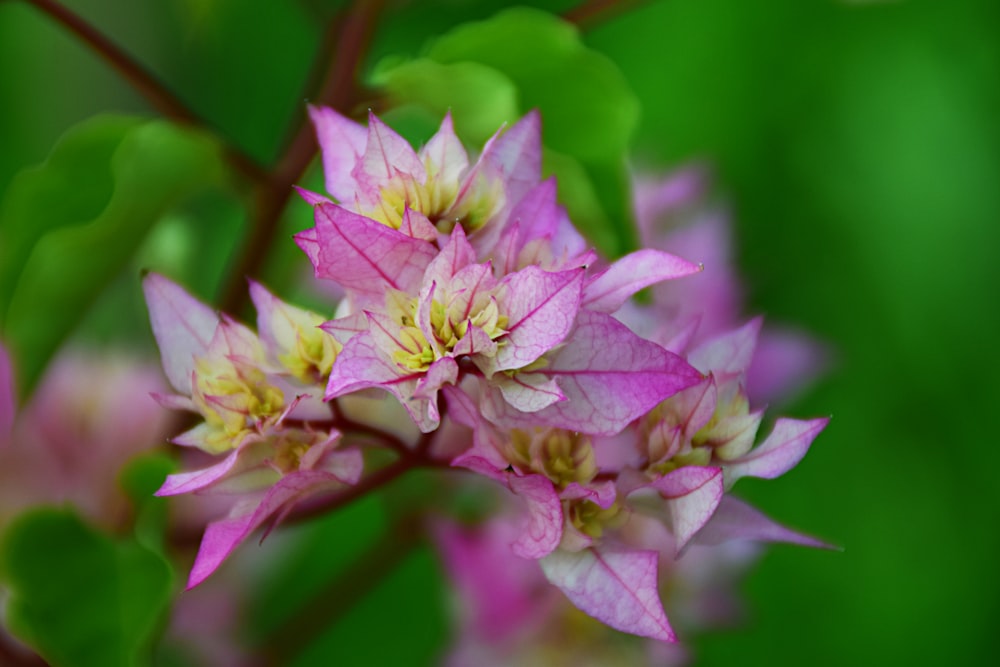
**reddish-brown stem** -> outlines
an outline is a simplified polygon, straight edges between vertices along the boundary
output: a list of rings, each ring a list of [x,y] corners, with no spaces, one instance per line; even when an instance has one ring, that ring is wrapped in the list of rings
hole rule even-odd
[[[55,0],[25,0],[68,30],[88,46],[127,81],[154,108],[168,118],[179,123],[207,129],[219,136],[218,130],[211,127],[170,91],[162,82],[109,39],[77,14]],[[236,147],[226,144],[227,157],[235,169],[253,183],[258,184],[268,181],[268,175],[255,161]]]
[[[261,648],[272,664],[279,665],[287,664],[307,645],[349,611],[377,585],[407,558],[420,543],[419,523],[414,515],[403,515],[387,528],[382,537],[364,551],[336,577],[321,589],[315,592],[310,600],[265,637]]]
[[[586,0],[562,15],[564,19],[575,24],[582,30],[587,30],[607,21],[641,4],[645,0]]]
[[[269,186],[261,192],[250,225],[249,237],[231,273],[231,278],[221,299],[221,309],[236,314],[248,300],[245,278],[256,274],[271,248],[281,215],[293,193],[292,186],[301,178],[315,155],[317,146],[312,127],[305,122],[304,113],[296,131],[273,170]],[[375,20],[381,11],[383,0],[357,0],[351,7],[340,25],[338,45],[315,102],[349,113],[362,95],[357,79],[357,72],[374,28]],[[334,31],[331,27],[327,32],[328,37]]]

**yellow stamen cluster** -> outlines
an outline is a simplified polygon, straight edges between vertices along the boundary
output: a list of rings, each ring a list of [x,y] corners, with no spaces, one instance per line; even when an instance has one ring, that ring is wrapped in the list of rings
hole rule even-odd
[[[473,189],[457,203],[460,183],[456,180],[447,181],[440,176],[437,170],[428,165],[426,182],[422,183],[407,174],[396,174],[380,190],[377,205],[370,209],[360,211],[366,216],[394,229],[401,228],[406,208],[424,215],[443,233],[450,233],[456,224],[461,224],[468,233],[481,227],[502,208],[504,197],[503,185],[499,179],[478,178],[469,187]]]
[[[512,431],[506,454],[509,461],[520,468],[545,475],[561,489],[574,482],[584,484],[593,480],[598,472],[593,448],[589,438],[578,433],[559,429],[539,429],[531,433],[516,429]]]
[[[424,333],[415,323],[420,302],[414,298],[398,312],[401,327],[398,339],[404,347],[394,353],[394,360],[401,366],[412,371],[425,371],[436,360],[452,353],[459,342],[468,332],[470,326],[475,326],[483,330],[493,341],[505,334],[508,318],[500,313],[495,299],[490,298],[478,309],[466,314],[458,303],[453,302],[450,307],[436,300],[432,302],[430,310],[430,321],[434,341],[428,341]]]
[[[278,355],[278,361],[284,366],[297,378],[307,384],[321,382],[329,376],[334,362],[343,346],[334,338],[317,327],[324,321],[322,317],[310,313],[314,320],[307,325],[296,322],[294,342],[284,352]]]
[[[218,453],[237,447],[244,438],[258,426],[279,416],[284,408],[284,396],[280,389],[268,383],[264,372],[251,365],[232,361],[226,358],[216,359],[198,358],[195,362],[196,377],[192,399],[205,420],[210,432],[206,440],[206,448],[212,453]]]
[[[627,519],[628,515],[617,501],[606,509],[589,500],[569,501],[565,511],[569,522],[582,533],[592,538],[597,539],[601,537],[605,529],[614,529],[624,524]]]

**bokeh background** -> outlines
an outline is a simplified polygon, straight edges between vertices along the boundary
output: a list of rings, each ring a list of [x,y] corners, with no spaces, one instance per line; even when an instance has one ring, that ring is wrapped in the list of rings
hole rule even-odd
[[[732,210],[739,266],[747,282],[748,312],[813,333],[833,350],[831,370],[783,411],[794,416],[834,415],[803,464],[776,482],[743,481],[738,491],[780,520],[844,546],[842,554],[775,546],[744,584],[747,612],[743,625],[695,637],[696,665],[984,664],[997,646],[995,623],[1000,616],[999,445],[996,437],[1000,366],[1000,5],[993,0],[901,0],[894,2],[814,0],[656,0],[636,4],[583,31],[584,42],[616,62],[642,107],[631,143],[636,165],[665,171],[699,159],[715,170],[714,200]],[[262,162],[272,161],[290,120],[304,113],[301,90],[322,34],[321,19],[343,3],[312,0],[281,2],[236,0],[79,0],[68,3],[123,45],[229,137]],[[18,1],[0,2],[0,193],[20,169],[43,160],[59,136],[74,124],[99,112],[152,112],[117,76],[34,9]],[[447,640],[439,571],[428,550],[419,550],[303,653],[299,664],[335,654],[345,664],[422,664],[431,662]],[[372,499],[277,542],[268,576],[243,582],[259,600],[252,626],[264,633],[299,599],[378,538],[389,520],[385,502]],[[141,261],[176,253],[179,270],[202,297],[215,299],[244,222],[232,196],[207,194],[154,229]],[[386,55],[417,56],[429,39],[466,20],[488,17],[506,2],[395,1],[378,27],[366,73]],[[132,267],[110,286],[83,323],[83,336],[153,351]],[[267,271],[284,275],[297,252],[290,242],[276,253]],[[304,205],[287,215],[289,231],[309,224]],[[527,3],[562,11],[574,2]]]

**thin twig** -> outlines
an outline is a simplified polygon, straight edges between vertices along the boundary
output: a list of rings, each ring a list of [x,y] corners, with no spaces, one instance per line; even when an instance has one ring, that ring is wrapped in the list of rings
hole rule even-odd
[[[123,77],[150,105],[169,119],[179,123],[206,129],[218,137],[220,133],[187,106],[150,72],[80,16],[55,0],[23,0],[35,7],[75,35]],[[227,157],[235,168],[255,185],[268,181],[268,175],[252,158],[233,145],[226,144]]]
[[[312,127],[303,121],[282,154],[272,173],[271,186],[262,192],[251,223],[249,237],[234,269],[221,302],[222,310],[236,314],[248,302],[245,277],[255,275],[270,251],[281,216],[292,194],[292,186],[302,177],[316,153],[317,146]],[[341,24],[337,49],[315,102],[349,113],[362,95],[357,79],[357,72],[374,29],[375,23],[383,4],[383,0],[356,0]]]
[[[419,524],[413,515],[405,515],[394,522],[377,541],[356,558],[350,565],[287,618],[266,637],[261,647],[275,664],[287,664],[298,652],[352,609],[394,570],[403,563],[420,543]]]
[[[608,21],[614,17],[632,9],[647,0],[586,0],[561,16],[566,20],[577,25],[582,30],[588,30]]]

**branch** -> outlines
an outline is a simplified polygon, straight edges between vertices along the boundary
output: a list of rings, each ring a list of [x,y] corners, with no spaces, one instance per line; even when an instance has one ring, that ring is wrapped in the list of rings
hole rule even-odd
[[[591,29],[641,4],[645,0],[586,0],[561,16],[567,21],[575,24],[582,30]]]
[[[281,215],[292,194],[292,187],[303,175],[316,153],[317,145],[311,125],[306,122],[303,114],[298,130],[285,148],[273,172],[270,187],[263,192],[256,208],[246,246],[231,274],[231,278],[222,299],[221,310],[237,314],[246,303],[248,297],[244,281],[245,277],[257,274],[272,245]],[[338,46],[315,101],[346,113],[361,99],[361,91],[357,81],[357,72],[383,4],[383,0],[356,0],[340,27]]]
[[[269,633],[260,647],[275,664],[286,664],[312,641],[352,609],[362,600],[396,568],[403,563],[420,543],[419,523],[413,515],[404,515],[388,527],[382,537],[369,547],[325,586],[315,592],[309,600]]]
[[[68,30],[77,37],[123,77],[150,105],[169,119],[181,124],[210,130],[216,136],[220,136],[218,132],[189,108],[160,81],[146,69],[81,17],[55,0],[25,0]],[[260,184],[268,181],[268,175],[253,159],[234,146],[226,143],[227,157],[235,168],[252,183]]]

